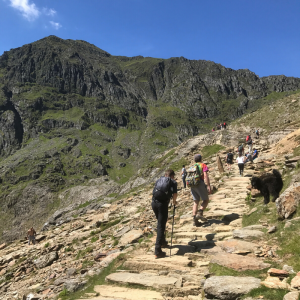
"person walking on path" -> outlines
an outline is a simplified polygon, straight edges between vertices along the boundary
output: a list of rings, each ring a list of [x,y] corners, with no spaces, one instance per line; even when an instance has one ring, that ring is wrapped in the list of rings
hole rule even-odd
[[[256,138],[259,139],[259,135],[260,135],[259,129],[257,129],[255,133],[256,133]]]
[[[226,122],[224,122],[223,127],[225,130],[226,128],[226,124],[227,126]]]
[[[184,166],[183,164],[181,174],[184,187],[185,189],[186,187],[186,178],[187,172],[185,168],[185,164]]]
[[[35,245],[35,240],[36,232],[32,226],[28,231],[27,234],[28,241],[28,245],[30,245],[31,240],[32,242],[32,244]]]
[[[258,157],[258,152],[256,148],[254,148],[253,155],[252,159],[254,160],[255,159]]]
[[[173,200],[173,205],[176,206],[177,192],[177,183],[174,179],[175,175],[174,171],[171,169],[167,169],[164,176],[160,177],[157,181],[153,190],[152,207],[156,217],[157,221],[157,236],[155,246],[155,258],[162,258],[166,256],[166,253],[161,250],[162,247],[169,247],[165,238],[165,231],[166,225],[168,218],[168,208],[171,197]]]
[[[233,153],[231,151],[231,149],[230,149],[226,157],[227,168],[229,171],[230,173],[231,171],[231,167],[233,163]]]
[[[236,161],[238,164],[239,169],[240,173],[240,176],[243,176],[244,166],[245,161],[245,157],[240,151],[238,155],[238,156],[236,160]]]
[[[237,152],[242,154],[243,156],[244,154],[244,146],[242,143],[239,147],[238,145]]]
[[[194,186],[191,187],[191,192],[193,199],[194,202],[193,207],[193,226],[198,226],[199,224],[198,219],[202,220],[200,221],[207,222],[207,220],[203,215],[203,213],[207,206],[209,202],[209,196],[208,196],[211,192],[210,179],[209,181],[208,170],[209,172],[207,165],[203,163],[201,163],[202,159],[202,157],[199,153],[194,156],[194,160],[196,164],[201,170],[201,175],[200,182],[198,185]],[[200,201],[202,199],[202,203],[199,210],[198,212],[198,208]]]
[[[248,146],[248,151],[251,156],[252,154],[252,149],[253,143],[250,133],[246,138],[246,142]]]

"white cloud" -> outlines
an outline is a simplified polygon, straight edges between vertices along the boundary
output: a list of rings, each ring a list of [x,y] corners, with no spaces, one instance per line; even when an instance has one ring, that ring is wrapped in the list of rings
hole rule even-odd
[[[29,0],[9,0],[11,6],[21,12],[22,14],[27,20],[32,21],[36,19],[40,14],[40,12],[39,10],[34,3],[30,3]]]
[[[55,29],[57,30],[63,26],[59,23],[57,22],[50,21],[51,26]]]
[[[45,8],[43,8],[44,15],[45,14],[48,16],[53,16],[57,14],[57,10],[56,12],[55,10],[50,8],[51,9]]]

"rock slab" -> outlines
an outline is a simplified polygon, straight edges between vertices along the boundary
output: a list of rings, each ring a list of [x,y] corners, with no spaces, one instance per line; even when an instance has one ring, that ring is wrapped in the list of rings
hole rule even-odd
[[[223,253],[218,253],[211,259],[211,263],[215,263],[238,271],[251,270],[261,270],[267,268],[269,268],[271,265],[253,257],[243,256],[235,254]]]
[[[300,201],[300,182],[296,183],[295,183],[288,188],[285,192],[281,194],[279,198],[275,201],[277,209],[278,215],[282,218],[286,219],[290,216],[296,211]]]
[[[245,239],[261,238],[264,234],[264,233],[258,230],[254,230],[242,229],[240,230],[234,230],[233,232],[233,236],[234,238]]]
[[[171,287],[175,287],[178,280],[180,279],[171,277],[164,276],[160,276],[149,274],[126,273],[121,272],[123,273],[115,273],[111,274],[106,277],[106,281],[124,284],[135,284],[144,286],[149,287],[158,288]]]
[[[284,300],[298,300],[299,298],[299,292],[295,291],[291,292],[290,292],[285,295],[283,299]]]
[[[130,244],[136,241],[143,236],[143,234],[142,230],[138,230],[134,229],[124,234],[121,238],[119,242],[119,245],[124,246],[128,244]]]
[[[205,282],[204,287],[204,291],[208,299],[232,300],[236,300],[241,296],[248,293],[253,289],[260,287],[261,280],[253,277],[246,277],[224,276],[214,276],[209,278]]]
[[[42,256],[34,261],[34,263],[38,268],[42,268],[46,267],[50,265],[56,260],[58,259],[58,255],[57,252],[51,252],[47,254]]]

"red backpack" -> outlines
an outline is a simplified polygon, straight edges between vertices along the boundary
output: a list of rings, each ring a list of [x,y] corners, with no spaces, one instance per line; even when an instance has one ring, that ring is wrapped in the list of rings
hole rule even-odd
[[[246,138],[246,142],[249,141],[250,137],[249,134]]]

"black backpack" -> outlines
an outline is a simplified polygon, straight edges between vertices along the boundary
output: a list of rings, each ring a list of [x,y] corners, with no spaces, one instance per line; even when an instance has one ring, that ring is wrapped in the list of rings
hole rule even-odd
[[[227,161],[228,163],[232,163],[233,159],[233,154],[232,153],[228,153],[227,157]]]
[[[160,201],[169,201],[171,197],[170,192],[171,182],[171,178],[169,177],[165,177],[163,176],[158,179],[153,190],[153,198]]]

